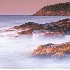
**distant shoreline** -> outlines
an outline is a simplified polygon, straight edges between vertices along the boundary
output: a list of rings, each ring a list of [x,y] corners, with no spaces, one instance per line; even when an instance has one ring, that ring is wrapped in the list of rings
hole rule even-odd
[[[0,15],[1,16],[38,16],[36,15]],[[43,15],[38,15],[41,16]],[[45,17],[47,16],[42,16]],[[61,14],[61,16],[62,16],[62,15]],[[49,17],[49,16],[48,15],[48,17]],[[52,16],[51,15],[51,17],[52,17]],[[60,17],[60,16],[59,15],[59,17]]]
[[[70,16],[70,3],[68,2],[64,3],[58,3],[53,5],[45,6],[39,10],[35,13],[32,15],[37,16]]]

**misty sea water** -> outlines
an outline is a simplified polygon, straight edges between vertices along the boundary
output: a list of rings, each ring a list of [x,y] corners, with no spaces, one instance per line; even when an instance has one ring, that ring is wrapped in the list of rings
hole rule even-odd
[[[33,35],[29,35],[29,36],[24,35],[17,37],[9,37],[5,35],[6,33],[3,34],[6,36],[1,36],[2,33],[0,33],[0,69],[44,69],[51,68],[49,69],[53,68],[62,69],[67,69],[69,68],[70,70],[70,54],[65,54],[64,56],[60,57],[46,57],[48,56],[37,57],[39,56],[35,57],[31,55],[32,51],[38,47],[40,45],[46,44],[49,43],[59,44],[70,41],[70,35],[66,35],[62,37],[54,37],[56,38],[50,37],[52,38],[46,37],[42,37]],[[8,27],[11,27],[23,24],[27,22],[33,22],[41,24],[47,23],[54,22],[61,20],[61,19],[70,18],[70,16],[26,16],[20,15],[22,16],[15,15],[17,16],[12,15],[8,16],[8,15],[3,16],[5,15],[1,16],[0,17],[0,29]],[[11,33],[13,34],[12,31]]]

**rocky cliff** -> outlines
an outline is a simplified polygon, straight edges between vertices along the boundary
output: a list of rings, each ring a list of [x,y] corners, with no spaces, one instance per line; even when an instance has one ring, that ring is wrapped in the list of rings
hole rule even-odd
[[[46,6],[45,6],[38,11],[34,14],[32,15],[37,16],[70,16],[70,3],[68,2],[64,3],[61,3],[52,5]]]

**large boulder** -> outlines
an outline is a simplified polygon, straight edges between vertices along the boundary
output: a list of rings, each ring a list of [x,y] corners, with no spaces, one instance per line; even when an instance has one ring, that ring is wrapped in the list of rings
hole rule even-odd
[[[48,54],[60,56],[61,55],[63,55],[63,53],[70,52],[70,42],[65,42],[67,43],[58,44],[54,44],[50,43],[45,45],[38,46],[37,49],[36,48],[33,52],[33,55],[44,55],[44,54],[48,55]]]

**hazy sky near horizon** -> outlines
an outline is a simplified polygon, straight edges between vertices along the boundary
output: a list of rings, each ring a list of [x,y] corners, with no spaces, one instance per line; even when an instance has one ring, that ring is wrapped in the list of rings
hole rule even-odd
[[[70,2],[70,0],[0,0],[0,15],[30,15],[34,13],[44,6],[51,5],[52,4],[61,3]]]

